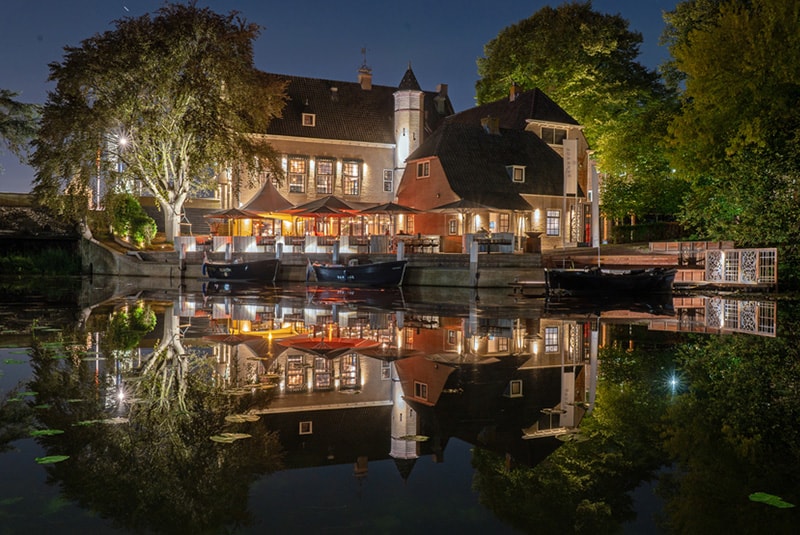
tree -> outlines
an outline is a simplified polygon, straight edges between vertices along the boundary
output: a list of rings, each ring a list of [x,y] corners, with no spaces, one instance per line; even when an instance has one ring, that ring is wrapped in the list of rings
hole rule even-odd
[[[25,153],[29,142],[35,134],[38,115],[38,106],[19,102],[14,99],[18,94],[5,89],[0,89],[0,143],[18,157],[22,157]]]
[[[675,91],[665,86],[655,72],[647,69],[636,61],[642,39],[641,34],[628,29],[628,22],[620,16],[599,13],[593,10],[591,1],[581,3],[566,3],[556,8],[544,7],[528,18],[506,28],[484,47],[484,58],[478,59],[478,71],[481,77],[476,86],[478,102],[482,103],[503,98],[512,82],[526,89],[539,88],[584,126],[584,133],[595,152],[594,156],[604,174],[622,178],[636,190],[654,189],[646,185],[652,180],[661,183],[675,181],[663,151],[667,123],[663,118],[653,119],[674,108]],[[626,214],[646,215],[648,209],[662,214],[674,208],[667,203],[660,206],[659,198],[646,200],[622,198],[624,205],[613,210]]]
[[[252,134],[264,132],[269,121],[280,115],[285,99],[285,83],[257,71],[253,66],[252,42],[261,29],[242,20],[235,11],[226,16],[190,5],[167,4],[154,14],[115,21],[115,29],[83,41],[80,47],[67,47],[63,62],[50,64],[50,80],[57,84],[44,107],[42,123],[32,160],[37,171],[33,192],[45,203],[80,219],[89,208],[85,200],[94,181],[105,180],[109,192],[129,191],[137,179],[152,193],[164,214],[167,240],[177,236],[184,203],[190,194],[214,187],[218,174],[230,172],[235,192],[269,170],[282,176],[275,151]],[[68,207],[60,197],[65,190],[81,199]]]
[[[792,223],[800,219],[800,190],[797,183],[800,178],[800,77],[796,68],[800,61],[800,38],[795,30],[800,23],[800,4],[780,0],[754,0],[747,2],[730,0],[718,2],[684,2],[667,19],[672,26],[668,33],[674,68],[685,81],[681,112],[670,124],[673,164],[691,183],[691,194],[682,212],[682,219],[695,228],[698,235],[714,239],[735,239],[739,243],[754,246],[776,246],[782,248],[780,258],[792,265],[800,262],[797,246],[800,230]],[[795,271],[782,269],[785,274]]]

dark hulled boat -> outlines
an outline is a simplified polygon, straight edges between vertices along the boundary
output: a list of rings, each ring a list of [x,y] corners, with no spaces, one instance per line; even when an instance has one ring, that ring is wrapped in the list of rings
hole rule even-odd
[[[632,295],[670,293],[677,273],[677,268],[665,268],[659,267],[643,269],[619,270],[608,270],[595,267],[586,269],[545,269],[545,278],[547,293],[580,296],[617,294],[624,295]]]
[[[246,261],[231,261],[227,262],[213,261],[206,260],[203,264],[203,274],[212,280],[255,281],[274,282],[277,276],[280,260],[276,258],[268,259]]]
[[[365,263],[352,265],[321,263],[313,262],[310,266],[316,277],[316,282],[321,283],[360,286],[385,287],[402,286],[408,260],[398,260],[387,262]]]

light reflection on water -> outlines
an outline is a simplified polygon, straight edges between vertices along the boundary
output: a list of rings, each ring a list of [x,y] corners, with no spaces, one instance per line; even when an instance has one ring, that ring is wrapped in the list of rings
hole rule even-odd
[[[682,332],[725,333],[752,329],[761,335],[775,336],[774,303],[746,304],[708,301],[597,303],[545,303],[542,299],[516,298],[505,290],[413,288],[400,291],[308,289],[302,286],[264,288],[190,287],[140,288],[141,281],[115,280],[112,285],[94,281],[79,294],[70,325],[39,325],[39,341],[73,337],[81,346],[77,365],[84,370],[82,388],[61,386],[64,411],[32,408],[32,427],[69,426],[63,443],[56,436],[36,439],[21,435],[1,445],[0,472],[13,476],[0,483],[0,512],[22,533],[50,526],[123,532],[143,528],[167,532],[179,529],[166,518],[171,507],[213,533],[227,527],[236,532],[361,529],[389,533],[445,527],[471,532],[480,529],[495,533],[527,531],[535,522],[524,519],[526,503],[513,505],[514,512],[498,513],[504,489],[518,483],[495,479],[494,472],[520,475],[531,469],[546,467],[555,451],[560,455],[596,444],[582,427],[584,417],[590,420],[603,372],[598,353],[613,346],[665,348],[681,341]],[[189,483],[176,475],[159,483],[170,487],[152,503],[162,503],[164,522],[153,525],[134,511],[123,512],[80,478],[97,476],[91,464],[101,465],[108,493],[121,503],[135,502],[137,493],[154,493],[146,466],[134,462],[123,475],[118,466],[84,458],[86,447],[135,456],[122,441],[130,422],[77,426],[78,418],[134,418],[147,402],[139,375],[162,351],[170,355],[158,372],[180,383],[179,363],[190,354],[193,374],[233,395],[235,401],[224,405],[186,393],[188,411],[210,411],[208,418],[195,418],[178,439],[192,473]],[[36,401],[7,401],[10,392],[32,377],[27,355],[3,348],[0,393],[8,403],[58,402],[59,390],[38,393]],[[334,358],[293,347],[286,340],[301,335],[321,340],[371,340],[379,344],[362,353],[346,352]],[[253,435],[234,444],[216,445],[207,438],[224,427]],[[210,487],[197,492],[198,511],[168,501],[201,485]],[[74,455],[61,464],[36,465],[35,458],[59,453],[64,448]],[[221,418],[233,412],[259,415],[257,423],[225,424]],[[89,391],[94,397],[91,408],[73,397]],[[521,498],[536,501],[530,488],[514,491]],[[641,513],[650,512],[653,501],[636,501]],[[650,518],[640,518],[628,526],[654,526]],[[627,515],[609,514],[622,528]],[[37,379],[48,388],[40,362]],[[53,483],[42,489],[46,473]],[[119,478],[128,488],[113,488]]]

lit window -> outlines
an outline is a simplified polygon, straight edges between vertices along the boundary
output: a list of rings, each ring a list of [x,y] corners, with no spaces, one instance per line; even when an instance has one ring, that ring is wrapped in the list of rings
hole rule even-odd
[[[451,235],[457,235],[458,233],[458,219],[454,218],[450,218],[448,221],[448,234]]]
[[[428,398],[428,385],[424,383],[416,382],[415,380],[414,385],[414,394],[416,398],[427,400]]]
[[[554,145],[561,145],[563,141],[567,136],[567,132],[565,129],[548,127],[542,127],[542,140],[549,144]]]
[[[508,172],[511,177],[513,182],[520,183],[525,183],[525,166],[512,165],[507,167]]]
[[[554,353],[559,351],[559,327],[546,327],[545,330],[544,345],[545,343],[545,352],[550,353]]]
[[[360,195],[361,167],[361,161],[344,161],[342,168],[343,193],[346,195],[350,195],[355,196]]]
[[[302,113],[302,125],[305,126],[310,127],[314,127],[315,125],[315,114],[306,113]]]
[[[509,232],[510,228],[510,215],[507,213],[499,213],[498,216],[498,232],[502,232],[504,233]]]
[[[424,162],[419,162],[417,165],[417,178],[424,178],[430,176],[430,164],[429,160]]]
[[[289,191],[292,193],[304,193],[307,178],[308,160],[304,157],[290,157],[288,161],[288,173]]]
[[[560,236],[560,210],[547,210],[546,215],[546,236]]]
[[[324,194],[328,195],[333,194],[334,187],[335,167],[335,160],[327,159],[317,159],[316,166],[316,189],[318,194]]]
[[[392,192],[394,184],[393,183],[393,170],[389,169],[384,169],[383,174],[383,192]]]

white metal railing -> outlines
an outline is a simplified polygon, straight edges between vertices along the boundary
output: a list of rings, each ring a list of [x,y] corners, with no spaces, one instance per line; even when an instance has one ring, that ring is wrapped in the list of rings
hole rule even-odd
[[[731,283],[747,285],[769,285],[773,286],[777,284],[777,248],[760,248],[758,249],[738,249],[706,250],[705,281],[712,283]]]

